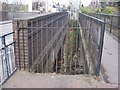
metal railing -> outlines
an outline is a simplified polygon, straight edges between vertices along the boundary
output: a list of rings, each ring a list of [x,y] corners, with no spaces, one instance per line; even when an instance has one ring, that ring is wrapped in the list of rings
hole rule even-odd
[[[17,20],[16,25],[17,25],[17,29],[15,29],[16,33],[14,34],[14,38],[16,42],[15,49],[15,54],[17,65],[19,68],[20,69],[26,69],[29,71],[31,71],[37,73],[56,72],[56,73],[69,74],[73,75],[74,74],[83,74],[87,72],[87,70],[85,70],[86,64],[86,62],[85,62],[82,50],[82,47],[80,43],[80,32],[79,26],[77,21],[69,21],[69,24],[68,21],[68,13],[66,12],[60,12],[62,13],[50,14],[49,16],[49,14],[42,17],[38,17],[30,19],[24,20]],[[71,37],[68,35],[66,35],[71,33],[72,31],[72,35]]]
[[[56,50],[54,50],[56,52],[55,55],[58,53],[58,49],[59,49],[61,44],[57,44],[63,42],[65,36],[65,32],[66,32],[65,28],[67,24],[68,15],[67,12],[59,12],[57,13],[47,14],[42,16],[32,17],[34,18],[21,19],[17,19],[17,22],[15,22],[15,26],[17,26],[18,27],[13,30],[17,33],[15,34],[14,35],[14,39],[16,42],[15,49],[15,53],[16,63],[20,70],[21,69],[26,69],[30,71],[39,72],[46,72],[47,69],[44,68],[46,68],[50,69],[51,67],[48,68],[48,61],[49,63],[53,62],[49,59],[52,57],[51,55],[53,51],[53,48],[55,49],[56,47]],[[62,40],[60,39],[62,38]]]
[[[105,28],[108,32],[109,31],[110,34],[112,34],[117,37],[120,37],[120,32],[119,34],[120,30],[119,32],[120,27],[119,23],[120,15],[104,14],[102,13],[93,13],[92,16],[93,16],[100,19],[104,20],[106,25],[105,24]]]
[[[6,81],[13,73],[17,68],[16,69],[14,54],[14,46],[15,42],[13,40],[13,33],[15,32],[13,32],[0,36],[0,85]]]
[[[104,39],[104,35],[105,25],[104,21],[101,20],[91,16],[81,13],[79,13],[79,19],[82,30],[83,36],[85,38],[87,50],[88,50],[90,57],[91,60],[93,65],[93,69],[96,75],[99,76],[100,72],[101,61],[102,55],[103,43]]]

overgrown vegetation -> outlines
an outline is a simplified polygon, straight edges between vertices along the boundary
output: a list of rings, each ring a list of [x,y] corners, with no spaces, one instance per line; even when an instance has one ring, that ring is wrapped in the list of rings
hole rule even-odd
[[[93,8],[91,9],[87,7],[81,7],[80,10],[81,12],[86,14],[95,13],[102,13],[109,14],[113,14],[117,13],[117,9],[114,7],[107,6],[107,7],[103,9],[101,8]]]
[[[86,14],[93,13],[95,12],[91,9],[86,7],[81,7],[80,10],[81,12]]]
[[[115,7],[109,7],[109,6],[105,8],[104,13],[109,14],[114,14],[118,11],[117,10]]]
[[[71,49],[72,51],[72,56],[74,56],[74,55],[76,51],[76,44],[77,44],[78,47],[79,45],[79,36],[77,36],[77,33],[79,35],[79,32],[77,26],[78,28],[78,22],[75,20],[69,20],[68,25],[69,29],[68,34],[68,40],[67,44],[68,52],[67,51],[68,55],[70,55],[71,55]],[[78,39],[78,42],[76,43],[76,39]],[[77,47],[77,49],[78,49],[78,48]],[[68,57],[69,57],[69,56],[68,56]]]

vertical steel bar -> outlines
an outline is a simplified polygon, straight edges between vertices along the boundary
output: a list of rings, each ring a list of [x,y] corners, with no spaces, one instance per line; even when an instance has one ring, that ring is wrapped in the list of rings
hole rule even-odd
[[[6,54],[7,58],[6,56],[7,60],[8,70],[9,74],[8,72],[9,76],[11,72],[10,68],[10,64],[9,53],[9,48],[6,44]],[[5,41],[5,43],[6,43],[6,42]]]
[[[79,53],[80,51],[79,60],[79,74],[82,74],[80,73],[81,67],[81,62],[82,58],[81,60],[82,56],[81,58],[82,48],[81,49],[82,45],[80,43],[80,49]]]
[[[50,28],[48,24],[48,21],[45,22],[47,23],[45,28],[46,32],[46,46],[48,43],[48,29]],[[46,52],[46,68],[47,70],[46,71],[48,72],[48,65],[49,67],[48,63],[49,65],[48,61],[49,63],[48,58],[48,52]],[[47,49],[48,51],[48,46]],[[51,31],[50,30],[50,32],[51,32]]]
[[[36,39],[37,43],[37,48],[36,46],[37,50],[36,48],[37,52],[36,50],[37,54],[37,58],[39,53],[38,50],[39,52],[39,46],[38,48],[39,44],[39,39],[38,41],[39,37],[39,30],[38,19],[36,21],[36,28],[37,26],[36,33],[36,37],[37,41]]]
[[[56,73],[58,73],[57,68],[58,70],[58,53],[56,53]],[[57,25],[56,32],[58,29],[58,19],[57,21]],[[57,52],[57,49],[56,50]]]
[[[3,72],[0,73],[3,73],[3,79],[5,74],[4,63],[4,59],[3,61],[4,57],[3,59],[3,53],[1,49],[1,57],[2,69]],[[1,41],[2,41],[2,40],[1,39]]]
[[[110,27],[110,33],[112,33],[113,21],[113,16],[111,16],[111,20]]]
[[[37,58],[39,54],[39,39],[38,41],[39,37],[39,25],[38,24],[39,20],[37,18],[36,23],[36,28],[37,26],[36,33],[36,40],[37,38],[36,42],[37,40],[37,46],[36,48],[37,52],[36,50],[37,54]],[[39,70],[40,66],[39,68],[39,62],[37,65],[37,71],[39,74]]]
[[[18,43],[17,41],[18,47],[18,57],[19,61],[18,59],[19,63],[19,67],[18,65],[20,71],[21,68],[21,64],[20,53],[20,43],[19,39],[20,35],[19,37],[20,33],[19,25],[20,21],[17,21],[17,39]]]
[[[9,72],[8,69],[9,71],[8,62],[7,51],[6,40],[5,42],[5,37],[2,37],[2,44],[4,47],[5,60],[6,69],[7,77],[9,77]]]
[[[25,69],[25,54],[24,41],[24,30],[22,29],[22,40],[23,44],[22,42],[23,46],[23,51],[22,49],[23,53],[22,52],[23,55],[23,59],[24,71]],[[22,27],[23,27],[23,21],[22,23]]]
[[[0,85],[2,83],[4,76],[5,72],[4,71],[4,67],[3,54],[2,49],[0,50],[1,62],[2,66],[0,67],[2,70],[0,77]],[[1,39],[1,41],[2,41],[2,40]]]
[[[104,41],[104,37],[105,27],[105,23],[102,23],[101,28],[100,41],[99,47],[100,45],[99,51],[99,55],[97,65],[96,72],[96,76],[99,76],[100,74],[101,61],[102,55],[103,45]]]
[[[63,57],[62,53],[63,55],[63,49],[62,51],[63,47],[61,44],[61,64],[60,62],[61,66],[61,73],[62,71],[62,67]]]
[[[79,50],[78,52],[79,46],[78,41],[79,43],[78,39],[79,41],[79,30],[78,32],[79,28],[78,21],[76,21],[77,25],[76,24],[77,29],[77,33],[76,38],[77,39],[76,44],[76,50],[77,58],[76,65],[77,65],[78,65],[77,61],[78,63],[78,56],[79,58],[78,54]],[[76,67],[77,70],[77,66]]]
[[[90,24],[89,29],[90,27],[89,34],[89,40],[90,38],[92,25],[92,19],[90,19]]]
[[[33,37],[34,29],[30,29],[31,31],[31,52],[32,56],[31,54],[32,58],[31,57],[32,61],[32,64],[35,62],[33,61],[34,59],[33,55],[34,57],[33,53],[34,55],[33,51],[34,53],[33,49],[34,45],[33,47]],[[33,21],[31,21],[31,27],[33,27]],[[35,67],[33,68],[35,69]],[[34,71],[35,71],[36,70],[34,70]]]
[[[70,56],[71,54],[70,59],[70,76],[72,72],[72,58],[73,50],[72,52],[73,48],[72,46],[73,42],[72,44],[73,36],[73,20],[72,23],[71,30],[72,28],[71,33],[70,43],[71,47],[71,52]]]
[[[41,53],[43,49],[43,21],[41,21],[41,44],[40,42],[41,46]],[[43,58],[42,60],[42,72],[43,74],[44,67],[43,62]]]

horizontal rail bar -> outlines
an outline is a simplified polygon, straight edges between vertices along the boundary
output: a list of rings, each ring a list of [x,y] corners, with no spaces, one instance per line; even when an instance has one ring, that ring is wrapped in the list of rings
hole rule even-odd
[[[120,26],[113,24],[112,25],[112,26],[120,28]],[[107,24],[111,25],[111,23],[109,22],[104,22]]]
[[[11,45],[15,43],[15,41],[11,43],[0,49],[0,51]]]
[[[44,25],[39,27],[28,27],[24,28],[26,27],[22,28],[18,28],[21,29],[37,29],[44,28],[44,26],[48,25],[57,20],[63,17],[69,15],[67,14],[65,15],[63,15],[55,19]],[[47,28],[49,28],[48,26]],[[45,26],[45,28],[46,28],[46,27]],[[51,27],[50,26],[50,28],[51,28]]]
[[[116,17],[120,17],[120,15],[116,15],[110,14],[98,13],[92,13],[95,14],[107,16]]]
[[[13,20],[30,20],[41,17],[42,18],[44,19],[46,16],[52,16],[57,14],[66,13],[64,12],[58,12],[54,13],[46,13],[39,15],[34,16],[26,18],[27,17],[23,18],[16,18]]]
[[[2,25],[12,23],[12,21],[2,21],[1,23],[0,21],[0,25]]]
[[[0,38],[2,38],[12,34],[16,32],[10,32],[10,33],[0,36]]]
[[[104,21],[95,17],[87,15],[88,14],[79,13],[87,17],[88,18],[90,18],[101,23],[106,23]]]

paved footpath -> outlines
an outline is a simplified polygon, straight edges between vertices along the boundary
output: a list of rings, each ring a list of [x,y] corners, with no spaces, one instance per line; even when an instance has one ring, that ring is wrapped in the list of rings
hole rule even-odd
[[[109,78],[109,82],[111,83],[118,84],[118,82],[119,78],[118,80],[118,58],[119,53],[118,55],[118,50],[120,50],[120,46],[119,48],[120,43],[118,43],[118,40],[110,34],[107,32],[105,32],[104,43],[103,49],[102,64],[105,70],[105,72]],[[120,85],[120,81],[119,82]]]
[[[91,76],[81,75],[62,75],[53,73],[45,74],[35,73],[37,74],[33,73],[30,73],[26,71],[18,71],[4,84],[3,88],[117,88],[118,86],[112,84],[108,84],[102,81],[99,81],[95,79],[95,78]]]

